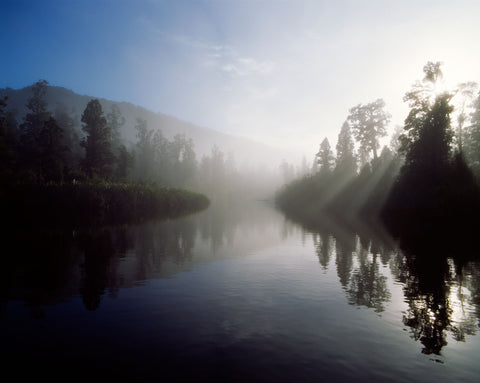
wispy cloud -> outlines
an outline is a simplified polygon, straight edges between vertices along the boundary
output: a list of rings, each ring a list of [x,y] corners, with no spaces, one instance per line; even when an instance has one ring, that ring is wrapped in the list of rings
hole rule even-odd
[[[227,64],[221,66],[221,70],[230,74],[239,76],[256,75],[266,75],[272,73],[275,66],[273,62],[269,61],[260,61],[250,57],[230,57]]]
[[[171,41],[189,48],[199,51],[202,57],[202,64],[208,66],[217,68],[223,72],[233,76],[266,75],[271,74],[275,67],[274,61],[266,60],[260,60],[240,53],[233,47],[229,45],[215,43],[197,39],[191,37],[179,35],[163,35]]]
[[[241,77],[253,75],[269,75],[275,70],[275,63],[270,60],[263,60],[244,54],[231,45],[210,41],[196,37],[168,32],[163,30],[150,20],[144,17],[137,19],[137,23],[143,26],[151,38],[156,39],[183,47],[192,51],[199,55],[199,59],[202,65],[213,68],[234,77]]]

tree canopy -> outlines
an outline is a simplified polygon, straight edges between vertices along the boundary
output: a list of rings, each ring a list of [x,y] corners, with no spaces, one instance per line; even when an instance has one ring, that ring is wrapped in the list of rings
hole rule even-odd
[[[86,133],[86,137],[82,141],[81,145],[85,150],[85,157],[83,161],[83,167],[89,175],[97,175],[108,179],[112,173],[112,166],[114,161],[114,157],[111,146],[111,131],[103,114],[103,110],[101,104],[97,99],[92,99],[87,105],[82,115],[81,121],[83,122],[82,130]]]
[[[364,105],[363,104],[359,104],[349,110],[349,115],[347,119],[355,138],[359,143],[361,152],[372,153],[375,160],[378,156],[378,150],[380,146],[379,139],[386,135],[386,127],[390,120],[391,115],[384,110],[385,104],[382,98],[375,101]]]

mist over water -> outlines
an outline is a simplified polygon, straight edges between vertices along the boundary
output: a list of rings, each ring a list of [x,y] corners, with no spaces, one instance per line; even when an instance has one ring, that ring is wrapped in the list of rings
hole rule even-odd
[[[316,381],[323,379],[373,381],[450,381],[455,378],[474,383],[480,372],[476,359],[479,346],[478,327],[480,308],[477,297],[480,286],[480,264],[476,261],[458,262],[455,257],[426,262],[405,251],[380,227],[365,225],[348,228],[332,220],[325,220],[322,227],[306,229],[287,219],[268,204],[257,202],[231,208],[213,205],[205,211],[184,218],[117,227],[61,232],[24,232],[3,239],[8,252],[2,252],[2,342],[5,353],[1,360],[6,370],[15,370],[18,377],[31,374],[21,366],[27,364],[39,374],[48,370],[52,379],[59,380],[63,375],[146,380],[162,378],[169,380],[192,379],[203,381]]]
[[[468,0],[437,2],[270,1],[154,0],[134,2],[93,1],[63,2],[46,0],[38,2],[1,1],[0,120],[0,230],[0,368],[9,380],[168,382],[476,382],[480,381],[480,249],[476,223],[480,214],[480,97],[478,79],[480,32],[480,5]]]

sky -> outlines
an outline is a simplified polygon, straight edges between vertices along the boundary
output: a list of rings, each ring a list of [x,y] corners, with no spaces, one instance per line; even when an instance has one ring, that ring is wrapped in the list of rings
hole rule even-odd
[[[402,123],[409,111],[402,98],[415,81],[423,77],[422,69],[427,61],[442,61],[445,81],[450,88],[461,82],[480,80],[480,1],[406,0],[398,1],[214,0],[0,0],[0,87],[22,88],[44,78],[52,85],[62,86],[78,93],[119,101],[126,101],[203,126],[301,153],[312,158],[325,136],[335,146],[338,133],[351,107],[383,98],[392,117],[389,130]]]

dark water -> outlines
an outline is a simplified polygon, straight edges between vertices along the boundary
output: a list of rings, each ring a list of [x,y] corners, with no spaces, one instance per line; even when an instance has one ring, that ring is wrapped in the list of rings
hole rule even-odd
[[[479,261],[442,257],[424,260],[401,250],[387,234],[377,228],[365,226],[351,229],[328,222],[315,232],[303,229],[266,205],[253,204],[224,210],[215,207],[196,215],[176,220],[125,227],[63,233],[8,233],[0,260],[0,295],[1,372],[5,378],[12,371],[16,380],[45,377],[55,381],[95,379],[114,381],[249,381],[294,382],[325,381],[480,382],[480,340],[478,336],[480,312],[480,265]]]

